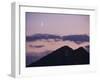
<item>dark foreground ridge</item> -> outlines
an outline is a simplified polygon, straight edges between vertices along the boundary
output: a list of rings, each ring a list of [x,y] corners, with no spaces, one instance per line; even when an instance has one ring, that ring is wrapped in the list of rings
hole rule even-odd
[[[46,56],[35,62],[31,64],[26,66],[26,67],[30,67],[43,66],[50,66],[65,65],[72,65],[85,64],[89,64],[89,52],[87,52],[83,47],[77,48],[79,49],[74,50],[71,48],[67,46],[64,46],[54,51]]]

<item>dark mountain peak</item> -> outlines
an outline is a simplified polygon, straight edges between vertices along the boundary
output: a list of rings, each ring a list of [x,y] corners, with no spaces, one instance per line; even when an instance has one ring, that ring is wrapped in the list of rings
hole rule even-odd
[[[79,47],[79,48],[74,51],[77,52],[82,52],[87,53],[87,52],[83,47]]]
[[[58,49],[56,50],[74,50],[68,46],[64,46]]]
[[[70,55],[73,53],[73,49],[68,46],[64,46],[60,48],[59,48],[51,53],[59,55],[65,55],[63,56],[67,55],[65,56]]]
[[[87,55],[90,53],[87,51],[82,47],[81,47],[75,50],[74,51],[75,55],[80,55],[78,56]]]
[[[59,49],[63,48],[68,49],[73,49],[66,45],[62,47]]]
[[[84,50],[84,48],[82,47],[77,48],[79,49],[75,49],[78,50]]]
[[[73,60],[74,62],[72,55],[73,57],[72,53],[73,55],[73,49],[67,46],[64,46],[54,51],[46,56],[42,58],[36,62],[29,65],[28,67],[35,66],[45,66],[48,65],[46,66],[56,65],[60,65],[69,64],[73,64]]]
[[[74,51],[75,63],[76,64],[89,64],[89,52],[87,51],[82,47],[79,48],[75,50]]]

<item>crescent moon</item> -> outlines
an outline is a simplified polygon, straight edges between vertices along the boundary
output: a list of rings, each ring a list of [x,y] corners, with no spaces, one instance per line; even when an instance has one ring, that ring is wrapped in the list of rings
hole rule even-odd
[[[41,22],[41,27],[43,27],[44,26],[44,22],[42,20]]]

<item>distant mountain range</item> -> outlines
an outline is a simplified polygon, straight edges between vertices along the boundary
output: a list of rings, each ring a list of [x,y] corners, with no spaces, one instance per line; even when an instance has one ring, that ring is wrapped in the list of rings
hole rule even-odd
[[[51,39],[55,41],[61,41],[59,40],[65,41],[70,40],[68,41],[73,41],[77,43],[85,42],[89,42],[89,36],[87,35],[70,35],[62,36],[50,34],[35,34],[31,36],[26,36],[26,40],[27,42],[31,41],[42,40],[47,40]]]
[[[47,55],[35,62],[31,64],[25,66],[28,67],[43,66],[50,66],[65,65],[70,65],[85,64],[89,64],[89,52],[87,51],[82,47],[78,48],[79,49],[74,50],[71,48],[67,46],[64,46],[60,48]]]

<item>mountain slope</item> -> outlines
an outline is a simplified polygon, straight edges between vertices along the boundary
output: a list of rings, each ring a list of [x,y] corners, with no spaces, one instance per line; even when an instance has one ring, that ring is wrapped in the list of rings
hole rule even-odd
[[[75,50],[74,50],[71,48],[67,46],[64,46],[54,51],[41,59],[36,62],[29,65],[27,67],[42,66],[50,66],[65,65],[69,65],[84,64],[89,64],[89,53],[87,51],[86,52],[84,48],[82,48],[82,47]]]
[[[79,48],[74,51],[75,54],[74,55],[75,60],[75,64],[89,64],[89,53],[82,47]]]

